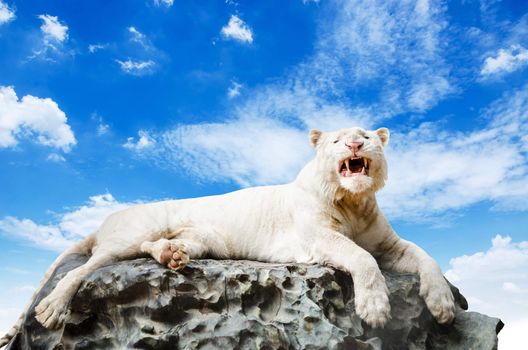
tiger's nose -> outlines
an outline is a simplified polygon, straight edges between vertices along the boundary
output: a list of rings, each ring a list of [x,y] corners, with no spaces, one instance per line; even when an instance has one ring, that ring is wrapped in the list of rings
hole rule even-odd
[[[364,142],[362,141],[355,141],[346,144],[349,149],[355,153],[355,152],[359,151],[359,149],[363,146]]]

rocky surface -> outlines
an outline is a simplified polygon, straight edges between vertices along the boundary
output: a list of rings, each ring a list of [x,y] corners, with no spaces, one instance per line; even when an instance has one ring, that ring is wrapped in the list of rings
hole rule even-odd
[[[174,272],[159,265],[151,259],[138,259],[118,263],[99,269],[84,282],[70,305],[71,316],[63,328],[57,331],[48,331],[37,323],[32,312],[27,316],[23,327],[6,349],[207,349],[475,349],[484,350],[497,348],[497,332],[503,327],[500,320],[458,308],[455,323],[451,326],[440,326],[435,322],[418,293],[418,278],[411,274],[384,273],[391,293],[392,319],[383,329],[371,329],[363,323],[354,311],[352,280],[348,274],[323,266],[270,264],[246,261],[216,260],[193,260],[182,272]],[[86,256],[72,255],[65,260],[34,303],[33,308],[51,289],[65,273],[86,261]],[[459,305],[467,309],[466,300],[454,289]]]

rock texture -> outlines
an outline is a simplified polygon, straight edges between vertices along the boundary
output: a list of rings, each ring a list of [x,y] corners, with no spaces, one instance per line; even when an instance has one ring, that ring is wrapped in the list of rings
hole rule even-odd
[[[251,349],[495,349],[497,345],[497,334],[503,326],[499,319],[461,310],[468,307],[465,299],[454,289],[459,305],[455,323],[451,326],[441,327],[435,322],[418,293],[419,281],[415,275],[384,273],[391,293],[392,319],[383,329],[371,329],[363,323],[354,311],[352,280],[348,274],[323,266],[270,264],[246,261],[216,260],[193,260],[182,272],[174,272],[159,265],[151,259],[138,259],[118,263],[99,269],[84,282],[70,305],[71,316],[63,328],[57,331],[48,331],[38,324],[32,311],[27,317],[23,327],[6,349]],[[86,261],[87,256],[71,255],[63,262],[32,306],[45,296],[65,273]]]

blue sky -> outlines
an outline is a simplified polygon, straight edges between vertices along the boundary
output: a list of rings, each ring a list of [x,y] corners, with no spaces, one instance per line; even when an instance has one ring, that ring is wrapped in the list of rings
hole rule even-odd
[[[6,329],[27,300],[43,272],[61,249],[89,233],[111,212],[139,202],[217,194],[247,186],[289,182],[313,154],[306,140],[309,128],[327,130],[358,125],[366,128],[389,127],[393,134],[387,151],[390,173],[387,186],[379,194],[380,205],[401,236],[424,247],[470,299],[471,308],[509,320],[502,340],[504,348],[515,348],[515,332],[528,325],[528,156],[528,3],[524,1],[471,0],[455,1],[387,1],[307,0],[247,2],[235,0],[190,2],[175,0],[55,2],[0,0],[0,254],[0,329]]]

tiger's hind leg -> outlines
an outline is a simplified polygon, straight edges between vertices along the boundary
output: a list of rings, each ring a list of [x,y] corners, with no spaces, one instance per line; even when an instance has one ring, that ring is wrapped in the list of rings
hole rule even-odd
[[[35,309],[36,319],[45,327],[49,329],[57,329],[63,324],[68,315],[68,307],[71,300],[77,291],[82,281],[90,274],[98,268],[118,260],[117,256],[108,252],[100,253],[96,252],[86,263],[68,272],[57,284],[51,293],[40,302]]]
[[[227,247],[223,239],[214,228],[206,226],[197,227],[193,226],[187,226],[179,229],[169,235],[169,239],[163,238],[156,241],[146,241],[141,244],[141,252],[151,255],[157,262],[174,270],[180,270],[188,263],[189,259],[200,258],[210,255],[219,258],[225,258],[229,256]]]

